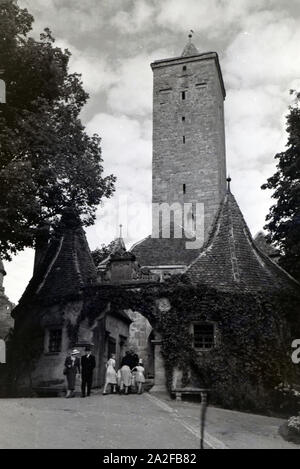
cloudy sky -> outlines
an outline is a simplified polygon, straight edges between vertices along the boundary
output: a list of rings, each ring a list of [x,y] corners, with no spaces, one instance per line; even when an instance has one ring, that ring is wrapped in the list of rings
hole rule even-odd
[[[123,223],[124,237],[128,246],[151,233],[149,205],[151,198],[152,73],[150,67],[151,61],[180,55],[186,43],[189,30],[194,29],[193,41],[200,52],[218,51],[227,93],[225,104],[227,167],[232,179],[232,188],[253,235],[263,227],[265,217],[272,202],[270,194],[260,189],[261,184],[274,172],[274,154],[283,150],[286,142],[285,117],[291,98],[288,91],[292,88],[300,89],[300,66],[299,55],[300,33],[300,0],[188,0],[18,0],[19,5],[28,9],[35,19],[33,34],[36,38],[45,27],[50,27],[59,46],[69,49],[72,54],[70,70],[81,73],[85,89],[90,93],[90,99],[81,116],[88,132],[101,135],[105,172],[117,175],[116,196],[98,210],[97,223],[86,231],[91,249],[110,241],[118,233],[118,224]],[[16,303],[31,276],[33,255],[28,249],[5,266],[8,274],[5,280],[6,294]]]

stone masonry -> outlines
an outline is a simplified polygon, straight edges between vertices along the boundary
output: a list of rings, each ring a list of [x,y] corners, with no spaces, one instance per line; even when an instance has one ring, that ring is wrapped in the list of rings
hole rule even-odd
[[[153,203],[175,203],[200,202],[204,203],[205,235],[206,239],[212,223],[226,190],[226,171],[224,121],[224,104],[225,92],[217,54],[213,53],[197,54],[197,55],[185,56],[157,61],[151,64],[153,74]],[[194,54],[196,50],[194,45],[190,50]]]

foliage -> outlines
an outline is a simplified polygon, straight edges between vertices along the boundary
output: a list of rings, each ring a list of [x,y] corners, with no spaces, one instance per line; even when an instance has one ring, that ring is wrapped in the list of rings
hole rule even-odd
[[[83,307],[75,323],[67,322],[67,329],[71,346],[76,344],[81,322],[87,319],[90,326],[108,309],[116,312],[129,309],[138,311],[148,319],[154,330],[155,338],[162,337],[162,352],[164,359],[169,390],[171,391],[173,368],[181,369],[183,373],[182,386],[188,385],[191,378],[190,369],[200,385],[210,388],[211,402],[229,408],[264,412],[279,411],[291,413],[297,408],[299,399],[281,392],[279,383],[284,383],[284,387],[300,382],[299,370],[291,361],[291,344],[294,338],[300,337],[299,304],[299,296],[296,292],[290,291],[271,295],[263,291],[256,294],[233,292],[221,292],[207,286],[190,284],[184,275],[170,277],[165,283],[148,283],[128,286],[114,285],[87,286],[83,298]],[[217,331],[216,345],[212,350],[202,351],[195,350],[192,345],[191,325],[194,321],[215,322]],[[168,299],[171,309],[161,312],[157,306],[157,301],[163,298]]]
[[[96,248],[95,250],[91,252],[94,263],[97,268],[101,262],[108,257],[110,253],[111,253],[114,246],[114,241],[112,241],[107,245],[106,245],[103,243],[100,248]]]
[[[88,98],[87,94],[83,89],[80,75],[68,71],[70,52],[57,47],[49,29],[45,29],[38,41],[28,36],[32,28],[33,18],[28,12],[9,0],[3,0],[0,4],[0,62],[7,89],[6,104],[1,106],[0,117],[0,256],[6,258],[27,246],[33,246],[37,228],[47,220],[54,224],[58,221],[64,207],[73,205],[81,216],[85,225],[93,223],[96,209],[102,198],[111,196],[115,179],[113,176],[102,177],[103,170],[99,135],[88,136],[78,116]]]
[[[300,416],[292,416],[294,417],[290,417],[288,421],[288,426],[289,430],[293,431],[295,434],[300,436]]]
[[[183,370],[183,385],[188,384],[189,375],[188,370],[192,369],[202,385],[210,388],[213,401],[225,407],[264,411],[279,408],[285,399],[275,389],[281,382],[292,383],[299,380],[298,372],[291,360],[291,344],[293,339],[300,336],[300,325],[298,314],[299,296],[294,292],[271,295],[265,292],[255,294],[226,293],[201,285],[191,285],[184,276],[173,277],[162,284],[146,285],[138,289],[128,289],[120,287],[100,287],[97,293],[87,292],[88,300],[78,323],[88,316],[92,323],[96,316],[110,304],[112,309],[131,309],[141,312],[149,321],[156,332],[162,336],[162,353],[164,357],[169,389],[171,389],[172,374],[175,367]],[[191,323],[198,320],[215,322],[218,331],[216,347],[210,351],[199,352],[193,348],[190,327]],[[156,306],[156,301],[160,298],[167,298],[171,306],[171,310],[160,313]]]
[[[276,154],[275,159],[277,160],[276,173],[271,177],[267,181],[261,188],[274,190],[272,196],[277,202],[270,209],[270,211],[266,218],[268,222],[265,227],[268,231],[269,240],[274,243],[280,248],[282,255],[280,261],[280,265],[293,275],[296,279],[300,279],[300,109],[299,105],[300,93],[291,91],[295,98],[295,102],[289,109],[289,113],[287,117],[287,125],[288,139],[286,151]]]

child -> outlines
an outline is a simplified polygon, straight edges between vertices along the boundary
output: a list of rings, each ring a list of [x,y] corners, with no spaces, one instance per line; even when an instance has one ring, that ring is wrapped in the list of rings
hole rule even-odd
[[[107,367],[106,371],[105,384],[103,391],[103,395],[107,394],[107,386],[110,384],[113,388],[113,393],[116,393],[117,377],[117,375],[115,369],[116,363],[114,354],[112,354],[110,359],[108,361],[106,367]]]
[[[139,363],[134,369],[136,371],[135,380],[138,387],[138,394],[142,394],[143,388],[143,383],[145,383],[145,378],[144,374],[145,370],[143,364],[143,362],[140,358]]]

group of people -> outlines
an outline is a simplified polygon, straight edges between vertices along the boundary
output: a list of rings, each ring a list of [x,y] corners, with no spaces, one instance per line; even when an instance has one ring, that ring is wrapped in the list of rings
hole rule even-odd
[[[103,392],[106,396],[108,387],[110,387],[111,392],[116,393],[118,388],[120,393],[128,394],[129,390],[135,387],[140,395],[143,391],[143,385],[145,382],[145,372],[143,362],[132,349],[127,351],[121,362],[121,368],[116,372],[116,361],[113,353],[106,364],[106,369],[105,382]],[[64,374],[67,380],[67,392],[66,397],[70,398],[75,396],[76,377],[81,374],[81,397],[90,396],[93,378],[93,372],[96,365],[96,361],[94,356],[91,351],[90,347],[86,347],[84,356],[79,357],[80,353],[77,349],[73,349],[70,355],[66,358],[64,366]]]
[[[122,360],[120,369],[116,372],[116,364],[115,355],[112,354],[106,365],[106,372],[105,383],[103,391],[103,395],[106,395],[108,386],[110,386],[113,393],[116,393],[118,388],[120,393],[127,395],[130,389],[137,387],[138,394],[143,393],[143,385],[145,382],[145,372],[143,362],[133,350],[128,350]]]

